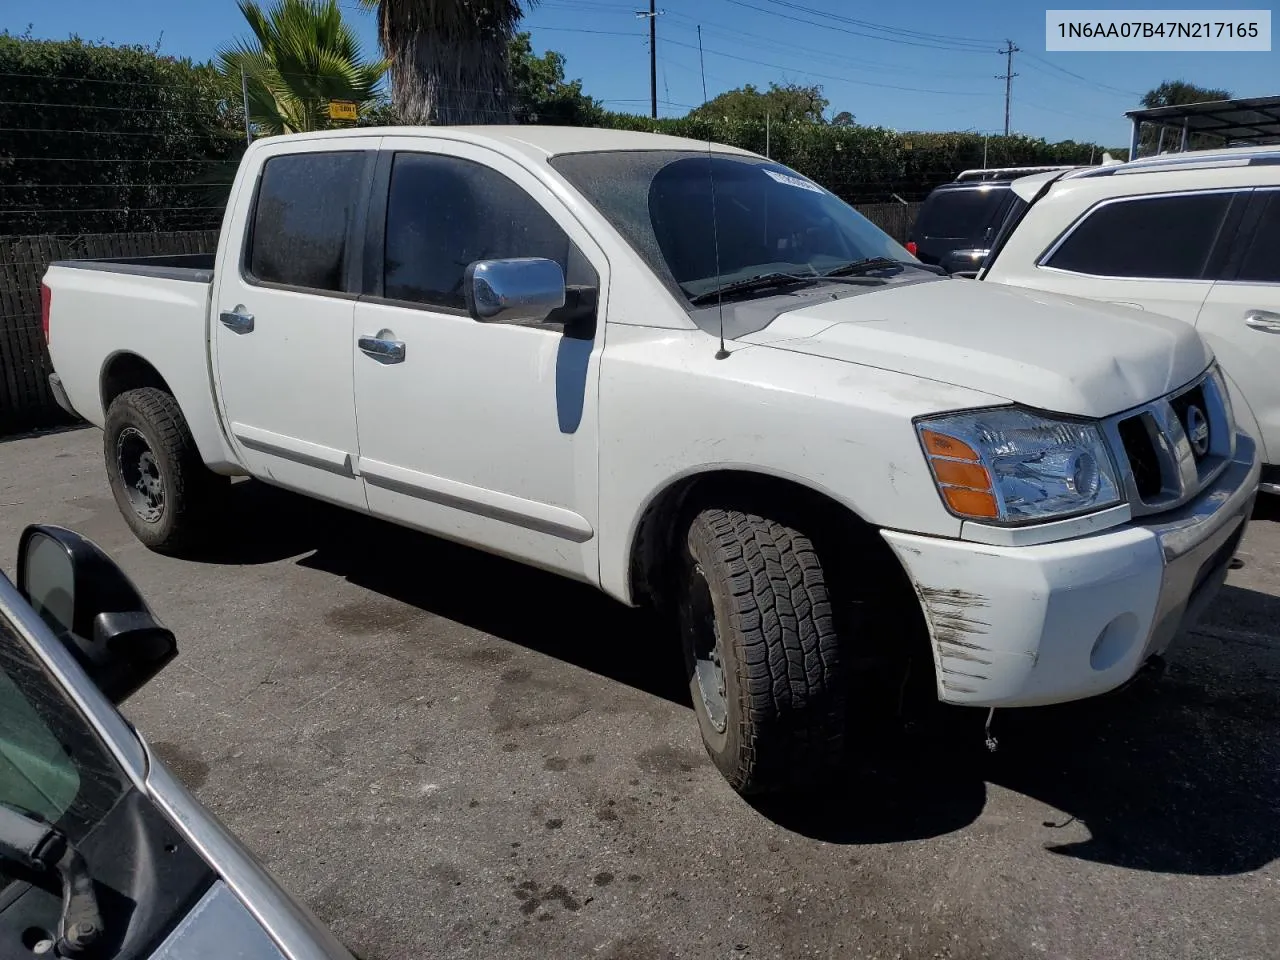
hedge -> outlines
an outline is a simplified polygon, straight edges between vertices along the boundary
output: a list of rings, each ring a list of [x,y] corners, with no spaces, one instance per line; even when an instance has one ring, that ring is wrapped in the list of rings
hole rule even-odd
[[[0,229],[0,234],[67,234],[204,228],[218,225],[234,169],[245,145],[239,105],[222,99],[213,69],[134,46],[104,46],[79,41],[42,41],[0,34]]]

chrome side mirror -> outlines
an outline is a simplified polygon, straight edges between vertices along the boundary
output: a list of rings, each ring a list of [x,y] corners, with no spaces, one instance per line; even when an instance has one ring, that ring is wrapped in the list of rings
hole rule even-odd
[[[497,259],[472,262],[466,269],[463,286],[467,309],[472,318],[480,322],[544,321],[554,311],[566,304],[566,284],[563,269],[555,261],[542,258]]]
[[[34,610],[66,646],[96,685],[113,703],[120,704],[155,675],[177,655],[175,635],[161,625],[125,573],[104,551],[91,541],[73,531],[51,525],[31,525],[21,535],[18,554],[17,588]]]

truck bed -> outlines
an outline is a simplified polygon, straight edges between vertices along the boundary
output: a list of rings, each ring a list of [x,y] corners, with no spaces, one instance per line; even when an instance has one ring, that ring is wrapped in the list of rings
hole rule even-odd
[[[92,258],[54,261],[51,266],[116,273],[208,284],[213,281],[215,254],[184,254],[106,258]]]

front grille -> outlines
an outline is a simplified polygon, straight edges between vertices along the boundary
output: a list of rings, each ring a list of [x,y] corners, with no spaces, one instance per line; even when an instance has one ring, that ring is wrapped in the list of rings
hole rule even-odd
[[[1230,423],[1223,382],[1215,369],[1207,372],[1191,384],[1160,399],[1105,422],[1105,428],[1120,461],[1124,490],[1136,517],[1177,507],[1195,496],[1220,473],[1234,452],[1234,425]]]
[[[1157,450],[1152,438],[1146,415],[1140,415],[1120,421],[1118,425],[1119,434],[1130,466],[1138,495],[1145,500],[1155,498],[1162,490],[1161,470]]]

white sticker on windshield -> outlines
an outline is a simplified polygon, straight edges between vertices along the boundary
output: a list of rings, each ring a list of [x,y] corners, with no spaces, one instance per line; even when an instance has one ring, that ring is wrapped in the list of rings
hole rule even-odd
[[[825,192],[822,188],[811,182],[796,176],[787,175],[770,170],[766,168],[762,168],[764,173],[777,182],[807,190],[821,194]]]

